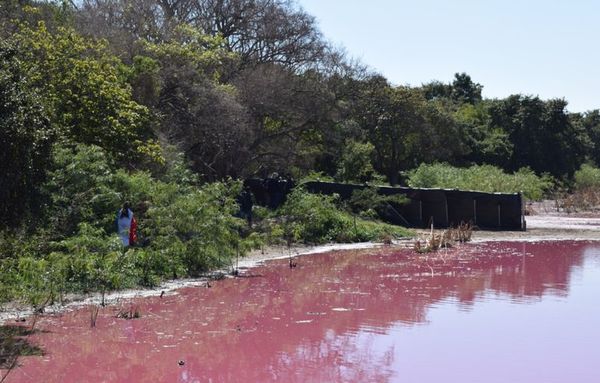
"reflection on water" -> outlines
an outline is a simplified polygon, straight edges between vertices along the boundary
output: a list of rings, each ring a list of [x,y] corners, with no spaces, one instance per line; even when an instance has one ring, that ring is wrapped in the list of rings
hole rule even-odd
[[[287,261],[276,261],[250,271],[259,277],[231,279],[213,283],[213,288],[186,288],[177,295],[137,300],[143,318],[132,320],[114,318],[118,308],[107,308],[98,318],[97,328],[89,329],[89,313],[84,310],[42,320],[40,326],[49,331],[31,336],[46,351],[45,355],[22,358],[20,367],[9,376],[8,382],[435,382],[598,382],[600,375],[594,368],[600,336],[600,312],[597,295],[600,291],[600,243],[586,242],[496,243],[465,246],[432,256],[417,257],[410,251],[339,252],[300,258],[296,269],[289,269]]]

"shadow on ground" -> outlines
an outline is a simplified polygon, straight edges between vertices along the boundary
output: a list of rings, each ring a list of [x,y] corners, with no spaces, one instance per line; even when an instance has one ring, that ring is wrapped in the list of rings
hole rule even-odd
[[[41,331],[39,330],[33,330],[25,326],[13,325],[4,325],[0,327],[0,369],[9,369],[14,363],[15,359],[20,356],[43,355],[43,349],[29,343],[27,337],[32,334]]]

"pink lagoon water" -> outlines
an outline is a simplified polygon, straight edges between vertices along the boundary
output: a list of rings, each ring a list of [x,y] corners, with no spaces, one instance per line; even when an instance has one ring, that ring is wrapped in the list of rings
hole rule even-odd
[[[287,260],[269,262],[264,266],[245,271],[245,277],[212,282],[212,288],[200,287],[181,289],[177,294],[134,300],[142,318],[129,320],[115,317],[119,307],[102,308],[95,328],[90,328],[88,309],[40,318],[36,326],[40,331],[27,338],[44,351],[44,355],[19,357],[19,366],[10,373],[6,382],[461,382],[600,382],[600,242],[566,242],[531,243],[501,242],[462,246],[430,257],[418,257],[411,251],[376,250],[335,252],[296,258],[299,266],[290,270]]]

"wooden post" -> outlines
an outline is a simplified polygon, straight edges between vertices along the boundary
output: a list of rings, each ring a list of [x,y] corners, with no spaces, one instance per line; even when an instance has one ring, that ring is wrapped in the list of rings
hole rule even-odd
[[[502,227],[501,226],[501,205],[499,202],[497,205],[498,222],[498,228]]]
[[[476,199],[473,199],[473,224],[476,225],[477,223],[477,206]]]
[[[449,212],[447,198],[445,194],[444,194],[445,212],[445,217],[446,221],[445,225],[448,227],[450,223],[449,220]]]

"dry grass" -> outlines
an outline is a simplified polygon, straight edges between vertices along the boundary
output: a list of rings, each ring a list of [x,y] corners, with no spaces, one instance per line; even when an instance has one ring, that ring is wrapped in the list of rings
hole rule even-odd
[[[436,233],[432,226],[430,233],[428,235],[417,238],[412,249],[420,253],[424,253],[436,251],[442,248],[447,248],[451,247],[456,243],[462,243],[470,241],[472,236],[473,226],[469,223],[462,223],[455,227],[444,230]]]
[[[597,188],[589,187],[577,191],[562,198],[557,200],[557,202],[562,209],[567,213],[580,212],[600,212],[600,190]]]
[[[100,307],[101,306],[95,305],[91,305],[89,306],[90,318],[90,327],[93,328],[96,326],[96,323]]]

